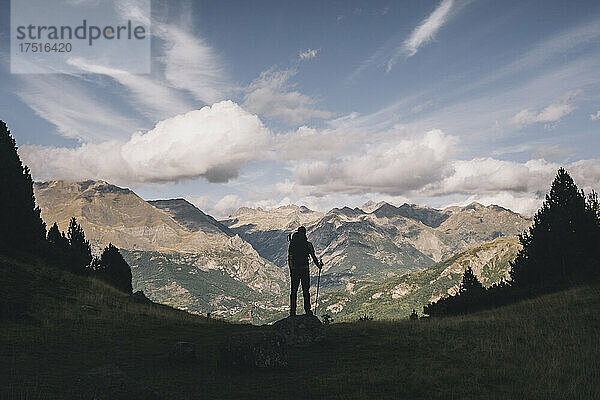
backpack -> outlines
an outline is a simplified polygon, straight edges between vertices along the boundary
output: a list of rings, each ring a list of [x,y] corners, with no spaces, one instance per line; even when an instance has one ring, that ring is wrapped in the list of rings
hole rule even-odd
[[[308,258],[310,253],[307,240],[305,236],[297,232],[295,232],[291,237],[288,252],[291,263],[294,269],[299,267],[308,266]]]

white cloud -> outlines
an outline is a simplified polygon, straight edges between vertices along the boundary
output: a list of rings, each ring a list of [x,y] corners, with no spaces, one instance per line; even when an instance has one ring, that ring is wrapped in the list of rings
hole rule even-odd
[[[452,163],[453,173],[437,184],[428,186],[425,190],[429,195],[438,195],[460,194],[475,195],[494,194],[500,192],[512,192],[517,193],[545,191],[548,187],[559,166],[540,160],[532,160],[522,163],[494,159],[488,157],[469,160],[460,160]]]
[[[290,167],[293,173],[291,180],[279,185],[280,191],[285,194],[298,193],[305,195],[323,195],[329,193],[344,193],[348,194],[367,193],[384,193],[394,195],[401,195],[420,188],[429,183],[440,181],[450,172],[448,161],[453,152],[456,140],[453,136],[447,135],[439,130],[432,130],[418,137],[365,145],[358,144],[353,151],[325,160],[302,162]]]
[[[469,195],[468,200],[502,205],[515,211],[531,214],[539,207],[561,165],[543,160],[530,160],[524,163],[486,158],[478,158],[470,160],[462,160],[454,162],[452,167],[454,172],[442,181],[437,184],[424,187],[421,193],[428,196],[461,195]],[[592,159],[579,161],[563,165],[571,175],[578,186],[588,192],[593,189],[597,191],[600,178],[600,160]]]
[[[299,52],[299,59],[302,60],[306,60],[315,58],[318,55],[319,49],[307,49],[307,50]]]
[[[21,156],[30,167],[36,178],[53,178],[74,180],[94,178],[105,179],[117,183],[163,182],[202,177],[211,182],[225,182],[236,177],[245,164],[265,158],[271,135],[256,116],[247,112],[231,101],[225,101],[158,122],[153,129],[145,133],[135,132],[127,142],[109,141],[98,144],[85,144],[74,149],[23,145],[19,150]]]
[[[590,120],[599,120],[600,118],[600,110],[598,111],[594,114],[590,114],[590,117],[589,115]]]
[[[313,118],[328,118],[332,116],[332,113],[316,108],[316,101],[312,98],[294,89],[294,85],[290,84],[289,81],[296,73],[295,69],[279,70],[272,68],[264,72],[247,87],[243,105],[248,110],[272,118],[277,118],[290,123],[300,123]]]
[[[430,42],[434,39],[436,34],[441,28],[451,17],[454,4],[454,0],[442,0],[434,11],[413,30],[411,34],[404,42],[401,48],[397,49],[395,53],[387,63],[387,71],[389,72],[401,54],[404,53],[408,57],[415,55],[422,46]]]
[[[242,199],[238,196],[233,194],[229,194],[220,199],[212,208],[212,212],[219,217],[223,217],[228,216],[234,213],[242,204]]]

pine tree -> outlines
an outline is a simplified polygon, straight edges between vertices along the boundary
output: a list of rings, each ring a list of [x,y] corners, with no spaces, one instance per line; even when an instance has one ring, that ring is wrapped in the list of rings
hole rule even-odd
[[[0,185],[1,189],[0,194],[0,250],[4,252],[27,252],[40,253],[44,246],[46,234],[46,227],[40,216],[40,209],[36,206],[33,191],[33,182],[28,168],[23,165],[18,155],[16,143],[5,123],[0,120]]]
[[[560,168],[542,205],[535,215],[533,224],[527,231],[520,235],[520,241],[523,247],[511,265],[510,273],[513,287],[552,286],[561,286],[576,280],[586,279],[587,274],[598,269],[598,244],[600,240],[597,215],[597,197],[593,196],[587,200],[583,192],[579,190],[571,177],[564,168]]]
[[[68,229],[69,253],[69,269],[75,273],[85,273],[92,262],[91,247],[89,243],[85,238],[85,234],[83,228],[79,225],[74,217],[70,221]]]
[[[55,265],[63,268],[67,268],[68,266],[70,249],[68,240],[64,232],[60,232],[56,221],[48,231],[47,240],[49,245],[50,255]]]
[[[469,293],[470,294],[481,294],[484,290],[483,285],[479,281],[475,274],[473,272],[471,267],[467,267],[464,272],[462,281],[459,287],[459,294]]]
[[[119,252],[118,248],[110,243],[104,250],[98,262],[94,262],[95,266],[96,274],[105,281],[116,288],[127,293],[132,293],[132,275],[130,267]]]

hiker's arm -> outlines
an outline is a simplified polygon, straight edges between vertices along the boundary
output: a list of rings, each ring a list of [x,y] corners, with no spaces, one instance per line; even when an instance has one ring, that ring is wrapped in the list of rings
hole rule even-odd
[[[308,242],[309,249],[310,253],[311,258],[312,256],[313,261],[318,268],[321,268],[322,266],[317,257],[316,256],[315,252],[314,247],[311,242]]]

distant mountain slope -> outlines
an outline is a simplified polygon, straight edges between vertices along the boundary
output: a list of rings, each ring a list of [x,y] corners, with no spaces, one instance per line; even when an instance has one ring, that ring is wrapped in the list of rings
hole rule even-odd
[[[261,256],[279,266],[284,266],[287,262],[287,236],[300,225],[311,226],[322,218],[324,214],[309,209],[303,206],[290,205],[280,207],[270,210],[265,210],[261,208],[254,209],[246,207],[241,208],[228,218],[220,221],[224,225],[250,243],[258,252]]]
[[[123,255],[132,267],[134,290],[143,289],[150,298],[180,308],[202,313],[211,312],[226,316],[237,314],[243,307],[263,306],[269,309],[261,314],[277,313],[286,300],[287,274],[268,261],[259,256],[252,246],[213,219],[184,200],[155,201],[153,206],[128,189],[124,189],[102,181],[68,182],[60,180],[34,184],[36,199],[42,210],[42,218],[49,225],[56,221],[62,230],[66,229],[70,218],[77,217],[93,247],[97,251],[111,242],[124,251]],[[230,289],[236,295],[223,295]]]
[[[334,209],[328,213],[316,224],[309,227],[308,236],[325,261],[322,280],[324,289],[350,285],[365,281],[369,282],[378,281],[391,276],[419,270],[434,263],[433,259],[420,251],[408,241],[398,239],[398,231],[391,227],[381,224],[378,219],[361,211],[348,212],[344,209]]]
[[[324,294],[320,303],[321,314],[328,313],[338,320],[353,320],[364,314],[380,318],[402,318],[408,316],[412,309],[416,309],[421,314],[423,306],[444,296],[456,294],[466,267],[471,267],[475,274],[486,287],[498,282],[503,278],[508,278],[509,263],[521,247],[516,237],[502,238],[464,250],[444,261],[435,264],[423,270],[404,275],[393,277],[379,282],[354,286],[351,291],[345,290]]]
[[[225,226],[211,216],[206,214],[185,199],[157,200],[148,201],[148,203],[164,211],[172,217],[177,222],[182,226],[191,232],[196,232],[201,231],[211,233],[223,233],[229,236],[234,236],[235,234]]]
[[[412,219],[421,222],[425,225],[434,228],[439,227],[442,222],[449,218],[451,212],[437,210],[432,208],[419,206],[414,204],[404,204],[399,207],[394,206],[388,203],[384,203],[371,212],[378,217],[384,217],[391,218],[400,216]]]

